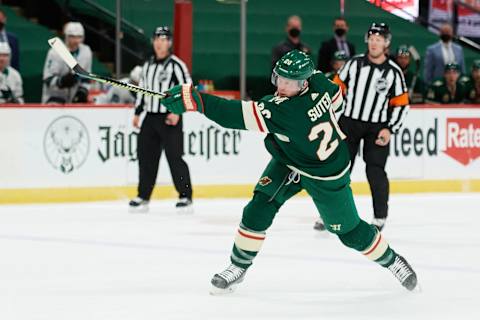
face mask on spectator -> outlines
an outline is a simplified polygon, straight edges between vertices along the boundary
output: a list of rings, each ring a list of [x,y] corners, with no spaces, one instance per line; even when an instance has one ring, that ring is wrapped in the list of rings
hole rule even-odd
[[[346,30],[341,28],[336,28],[334,31],[337,36],[340,37],[341,37],[346,34]]]
[[[448,42],[453,38],[448,34],[442,34],[441,33],[440,38],[443,42]]]
[[[301,30],[297,28],[293,28],[289,30],[289,35],[294,38],[300,37],[299,36],[301,31],[299,31]]]

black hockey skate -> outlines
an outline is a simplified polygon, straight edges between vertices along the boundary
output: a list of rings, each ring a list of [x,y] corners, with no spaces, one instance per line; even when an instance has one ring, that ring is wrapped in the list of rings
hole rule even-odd
[[[413,269],[408,263],[404,257],[397,255],[394,261],[388,268],[406,289],[413,291],[417,286],[417,278],[416,274]]]
[[[186,197],[181,197],[177,202],[175,206],[178,212],[185,213],[189,213],[193,212],[193,203],[191,199]]]
[[[243,280],[246,273],[246,269],[238,267],[232,264],[228,268],[221,272],[217,274],[215,274],[211,281],[212,287],[210,291],[211,294],[214,295],[224,294],[233,292],[236,288]]]
[[[144,213],[148,212],[149,208],[148,206],[149,202],[148,200],[145,200],[139,197],[136,197],[129,202],[129,212],[134,213]]]
[[[321,231],[325,231],[326,229],[324,222],[320,219],[316,221],[313,228],[316,230]]]
[[[376,226],[380,232],[384,228],[386,220],[386,218],[374,218],[372,222],[372,225]]]

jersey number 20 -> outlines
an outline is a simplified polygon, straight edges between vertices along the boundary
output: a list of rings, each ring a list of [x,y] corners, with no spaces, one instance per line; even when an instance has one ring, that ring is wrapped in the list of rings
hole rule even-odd
[[[313,127],[312,128],[308,137],[310,141],[313,141],[319,138],[319,137],[322,132],[324,133],[317,151],[317,154],[320,160],[323,161],[327,159],[335,150],[339,144],[338,138],[331,141],[334,128],[342,140],[346,137],[339,127],[332,109],[330,109],[330,121],[321,123]]]

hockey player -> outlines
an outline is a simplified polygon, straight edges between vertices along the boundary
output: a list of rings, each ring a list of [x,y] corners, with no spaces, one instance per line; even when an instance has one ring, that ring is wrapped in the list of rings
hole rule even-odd
[[[309,56],[295,49],[285,55],[276,63],[272,75],[272,82],[277,88],[276,94],[266,96],[258,101],[228,100],[199,92],[191,85],[176,86],[168,91],[169,95],[162,103],[172,112],[197,111],[226,128],[254,130],[266,133],[265,145],[272,157],[255,188],[253,198],[244,209],[242,219],[236,234],[228,268],[213,276],[211,294],[232,292],[243,279],[266,238],[266,233],[279,209],[285,202],[304,188],[312,198],[328,230],[337,235],[343,244],[360,252],[369,259],[390,270],[404,287],[412,291],[417,285],[417,275],[404,258],[395,252],[377,229],[359,218],[350,186],[350,158],[344,135],[340,130],[334,115],[335,110],[341,106],[343,100],[340,88],[325,77],[323,73],[314,70],[313,63]]]
[[[351,167],[355,163],[359,148],[363,144],[362,156],[366,166],[365,172],[372,196],[374,218],[372,222],[380,231],[384,226],[388,215],[389,187],[389,182],[385,167],[389,154],[389,145],[392,135],[398,132],[403,124],[409,109],[408,89],[405,84],[403,73],[396,63],[387,57],[386,51],[390,45],[392,37],[389,26],[384,23],[372,23],[365,35],[365,41],[367,45],[366,53],[357,55],[351,58],[334,78],[334,82],[340,86],[344,92],[345,106],[338,123],[347,136],[346,141],[350,153]],[[317,229],[322,220],[318,220],[314,228]]]
[[[426,96],[426,102],[431,103],[440,103],[449,104],[462,103],[465,101],[467,92],[465,87],[463,83],[459,81],[460,75],[460,66],[455,63],[450,63],[445,65],[444,73],[444,77],[434,80],[428,89]]]
[[[0,103],[24,103],[23,96],[23,91],[22,80],[21,76],[18,71],[9,65],[11,54],[11,50],[7,42],[0,42]]]
[[[472,66],[471,76],[462,76],[459,81],[459,82],[463,84],[466,89],[467,101],[476,104],[480,103],[480,60],[474,60]]]
[[[345,51],[341,50],[340,51],[336,51],[333,56],[333,58],[331,64],[332,71],[325,73],[325,75],[329,80],[333,80],[335,76],[338,72],[345,64],[348,59],[348,57],[345,52]]]
[[[419,76],[419,72],[420,58],[416,50],[413,46],[408,46],[404,44],[398,47],[395,53],[394,59],[397,64],[401,69],[404,75],[405,80],[409,93],[410,103],[423,103],[424,87],[424,83],[423,79]],[[412,57],[414,61],[416,66],[416,72],[410,71],[410,66]]]
[[[134,92],[115,86],[111,86],[106,93],[99,95],[93,99],[96,104],[132,104],[136,101],[136,96]],[[121,82],[128,83],[135,85],[138,85],[142,71],[142,66],[135,66],[131,71],[128,78],[120,79]]]
[[[76,76],[58,54],[51,48],[47,54],[43,72],[43,84],[42,103],[76,103],[87,102],[89,86],[89,80],[83,79]],[[84,38],[84,29],[81,23],[77,22],[69,22],[64,26],[65,43],[69,50],[80,64],[80,66],[91,73],[92,61],[92,52],[88,45],[83,44]]]

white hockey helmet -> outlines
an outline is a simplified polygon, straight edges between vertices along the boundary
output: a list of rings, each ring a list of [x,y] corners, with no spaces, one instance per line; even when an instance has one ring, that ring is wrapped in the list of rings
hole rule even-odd
[[[5,54],[10,55],[11,53],[11,49],[8,43],[6,42],[0,42],[0,54]]]
[[[136,65],[131,71],[129,76],[130,80],[136,83],[139,83],[142,71],[142,66]]]
[[[84,37],[85,35],[85,33],[83,25],[79,22],[69,22],[65,24],[64,29],[64,35],[67,36],[75,36]]]

